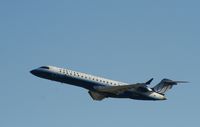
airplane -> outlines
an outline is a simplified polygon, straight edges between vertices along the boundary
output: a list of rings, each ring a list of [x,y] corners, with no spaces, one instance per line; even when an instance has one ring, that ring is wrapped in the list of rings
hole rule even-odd
[[[60,68],[53,66],[43,66],[36,69],[30,71],[30,73],[38,77],[55,81],[63,83],[69,84],[87,89],[89,94],[92,98],[94,100],[100,101],[106,98],[126,98],[140,100],[166,100],[165,93],[175,85],[179,83],[189,83],[186,81],[174,81],[169,79],[165,79],[161,80],[161,82],[155,86],[151,88],[147,86],[152,82],[153,78],[152,78],[148,81],[144,83],[129,84],[127,83],[112,80],[92,75],[67,69]]]

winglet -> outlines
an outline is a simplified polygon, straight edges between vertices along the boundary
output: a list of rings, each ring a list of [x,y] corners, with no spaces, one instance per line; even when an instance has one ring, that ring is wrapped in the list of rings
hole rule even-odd
[[[150,84],[153,80],[153,78],[152,78],[144,84],[149,85],[150,85]]]

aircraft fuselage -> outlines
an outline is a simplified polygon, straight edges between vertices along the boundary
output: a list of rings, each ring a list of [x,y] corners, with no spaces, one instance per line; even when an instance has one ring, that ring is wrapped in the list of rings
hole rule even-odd
[[[125,83],[108,79],[95,76],[84,73],[79,72],[61,68],[50,66],[44,66],[39,68],[38,68],[31,71],[32,74],[38,77],[55,81],[63,83],[70,84],[76,86],[81,87],[93,92],[97,92],[105,96],[105,98],[109,97],[116,98],[128,98],[140,100],[163,100],[167,99],[164,96],[164,95],[157,93],[153,91],[149,88],[151,90],[143,92],[133,89],[128,90],[117,94],[108,92],[102,92],[97,89],[98,88],[110,87],[115,86],[120,86],[127,85],[129,84]]]

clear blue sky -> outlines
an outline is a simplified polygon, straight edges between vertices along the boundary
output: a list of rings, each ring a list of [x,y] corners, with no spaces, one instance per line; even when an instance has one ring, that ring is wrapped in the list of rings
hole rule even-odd
[[[128,0],[103,0],[99,1],[89,0],[26,0],[1,0],[0,3],[0,64],[1,76],[0,91],[0,126],[3,127],[72,127],[89,126],[102,127],[113,126],[117,127],[128,126],[160,126],[164,127],[175,126],[179,126],[184,127],[200,125],[200,103],[199,99],[200,79],[200,14],[199,1],[173,0],[162,1],[158,0],[142,0],[138,1]],[[156,102],[148,101],[139,101],[127,99],[107,99],[100,102],[94,101],[90,98],[86,90],[65,84],[58,83],[38,78],[30,74],[29,71],[43,65],[52,65],[89,73],[125,82],[132,83],[143,82],[153,77],[155,78],[152,84],[156,84],[163,78],[168,78],[176,80],[187,80],[192,83],[177,86],[167,93],[168,100]]]

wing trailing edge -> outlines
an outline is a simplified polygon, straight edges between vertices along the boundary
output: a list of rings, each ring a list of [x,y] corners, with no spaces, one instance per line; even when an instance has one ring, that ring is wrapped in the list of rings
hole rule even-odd
[[[153,80],[153,78],[152,78],[144,84],[149,85],[150,85]]]

